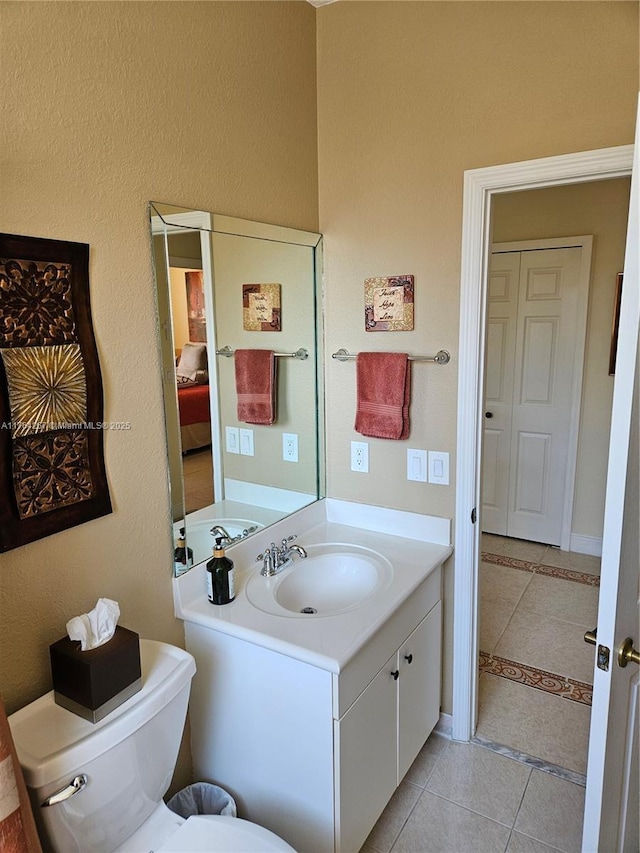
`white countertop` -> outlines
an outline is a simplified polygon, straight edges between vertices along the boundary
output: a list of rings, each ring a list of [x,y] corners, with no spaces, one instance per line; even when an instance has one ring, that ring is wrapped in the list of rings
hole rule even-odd
[[[453,549],[449,543],[450,520],[336,501],[319,501],[228,549],[227,555],[234,561],[236,593],[235,601],[223,606],[212,605],[207,599],[205,562],[200,564],[173,581],[176,616],[186,621],[228,634],[336,673],[340,672],[356,653],[426,578],[451,555]],[[282,616],[266,613],[252,605],[246,595],[246,585],[252,576],[260,572],[261,564],[256,561],[256,555],[272,541],[278,541],[293,534],[297,535],[296,543],[304,547],[330,542],[362,546],[376,551],[391,562],[394,570],[392,584],[375,592],[355,608],[334,615]],[[405,535],[394,535],[388,530],[397,530]],[[365,529],[367,524],[375,526],[377,530]]]

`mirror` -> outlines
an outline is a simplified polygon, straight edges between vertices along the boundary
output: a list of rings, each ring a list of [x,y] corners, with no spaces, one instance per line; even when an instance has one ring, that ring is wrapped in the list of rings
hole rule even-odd
[[[322,264],[321,235],[152,201],[150,211],[161,349],[174,542],[178,544],[184,529],[185,551],[174,566],[177,574],[210,557],[217,535],[227,547],[324,496],[324,479],[320,277]],[[272,397],[255,384],[260,375],[273,385]],[[236,382],[236,350],[238,354],[240,402]],[[273,360],[263,354],[265,350],[274,352]]]

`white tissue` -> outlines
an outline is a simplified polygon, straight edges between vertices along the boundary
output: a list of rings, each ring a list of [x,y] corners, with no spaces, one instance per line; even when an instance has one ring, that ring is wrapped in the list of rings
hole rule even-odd
[[[81,651],[89,650],[100,646],[109,641],[114,635],[120,613],[118,602],[105,598],[100,598],[92,612],[71,618],[66,625],[68,635],[71,641],[81,641]]]

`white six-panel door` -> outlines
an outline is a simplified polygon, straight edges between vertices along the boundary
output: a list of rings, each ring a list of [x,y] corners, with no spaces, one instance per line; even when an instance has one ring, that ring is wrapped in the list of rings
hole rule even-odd
[[[520,269],[520,252],[492,253],[488,285],[488,300],[486,354],[486,371],[482,481],[482,519],[484,532],[507,535],[510,456],[516,333]]]
[[[572,418],[576,341],[580,334],[584,338],[584,328],[580,328],[581,247],[493,253],[489,285],[483,467],[483,529],[488,532],[557,545],[561,544],[567,475],[567,464]]]

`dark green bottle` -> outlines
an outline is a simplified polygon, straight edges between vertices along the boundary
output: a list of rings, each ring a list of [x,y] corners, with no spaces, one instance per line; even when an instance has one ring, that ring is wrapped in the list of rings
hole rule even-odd
[[[234,563],[225,556],[225,552],[222,546],[222,538],[218,537],[216,541],[216,545],[213,551],[213,556],[207,563],[206,569],[207,573],[207,584],[208,598],[211,603],[218,605],[228,604],[235,598],[234,583]]]
[[[174,563],[175,575],[178,576],[193,566],[193,551],[191,547],[186,547],[185,538],[185,529],[181,527],[180,532],[174,552]]]

